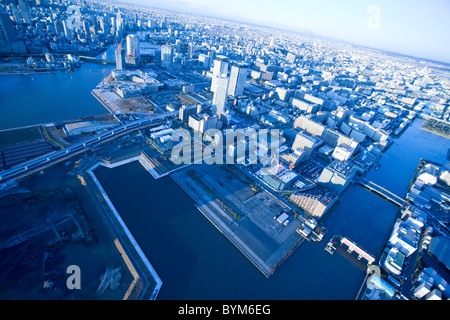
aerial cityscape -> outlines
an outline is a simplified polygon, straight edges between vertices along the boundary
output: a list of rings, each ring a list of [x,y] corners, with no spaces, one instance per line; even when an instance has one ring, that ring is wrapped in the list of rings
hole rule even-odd
[[[325,36],[317,26],[296,26],[289,13],[279,23],[263,17],[267,3],[246,14],[255,1],[226,4],[177,1],[30,0],[0,0],[0,300],[449,300],[450,292],[450,59],[449,51],[405,46],[403,52],[334,35],[346,29],[342,24]],[[358,19],[370,33],[382,29],[386,10],[381,6],[369,4]],[[248,305],[243,309],[222,309],[222,314],[234,312],[268,314],[268,307]],[[178,314],[213,314],[216,310],[184,306]]]

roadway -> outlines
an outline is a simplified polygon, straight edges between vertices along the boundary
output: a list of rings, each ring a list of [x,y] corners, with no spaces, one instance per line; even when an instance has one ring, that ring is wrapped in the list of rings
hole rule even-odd
[[[364,187],[365,187],[372,191],[381,195],[392,202],[398,206],[402,208],[406,207],[408,204],[406,201],[397,195],[376,184],[371,181],[367,180],[363,178],[354,179],[354,180],[357,184],[358,183]]]
[[[0,172],[0,182],[4,182],[23,174],[31,170],[35,170],[43,166],[46,166],[53,161],[73,155],[74,155],[98,143],[114,136],[131,130],[135,130],[161,120],[178,115],[178,111],[174,111],[156,116],[142,119],[128,123],[119,125],[83,141],[72,145],[61,150],[55,151],[37,158],[32,159],[12,168]]]

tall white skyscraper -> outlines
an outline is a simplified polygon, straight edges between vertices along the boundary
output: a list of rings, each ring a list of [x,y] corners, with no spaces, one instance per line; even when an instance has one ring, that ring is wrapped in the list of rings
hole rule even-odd
[[[165,45],[161,46],[161,67],[166,68],[170,68],[172,67],[173,59],[173,55],[174,55],[173,51],[173,47],[169,45]]]
[[[214,92],[216,91],[217,83],[217,77],[219,77],[223,75],[227,76],[228,72],[228,68],[229,62],[227,57],[222,55],[218,55],[214,60],[213,73],[211,87],[211,91]]]
[[[218,115],[223,114],[226,110],[226,103],[228,88],[229,80],[231,79],[224,74],[220,75],[222,76],[217,76],[212,79],[215,79],[216,87],[216,91],[215,89],[212,103],[213,109],[212,111]]]
[[[121,42],[115,52],[115,56],[116,68],[117,69],[121,70],[126,69],[125,58],[125,49],[122,49],[122,47]]]
[[[194,46],[192,42],[191,41],[188,45],[188,56],[191,60],[193,58]]]
[[[65,37],[69,40],[73,40],[74,34],[74,30],[70,28],[69,21],[67,20],[63,20],[63,28]]]
[[[179,39],[177,39],[175,44],[176,48],[176,53],[181,53],[182,51],[182,41]]]
[[[230,80],[228,88],[228,95],[230,95],[233,97],[243,95],[247,74],[248,68],[248,64],[244,63],[233,63],[231,68],[230,75]]]
[[[128,35],[127,35],[126,39],[127,53],[128,56],[135,56],[133,57],[139,58],[140,56],[140,43],[139,39],[136,35],[132,34]]]

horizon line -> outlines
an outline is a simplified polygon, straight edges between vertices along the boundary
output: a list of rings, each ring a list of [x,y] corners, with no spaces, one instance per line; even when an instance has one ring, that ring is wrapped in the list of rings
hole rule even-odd
[[[351,41],[317,33],[306,29],[303,31],[263,24],[258,22],[251,22],[239,20],[229,17],[222,17],[214,15],[210,15],[205,13],[200,13],[184,12],[179,9],[176,9],[153,5],[130,2],[134,0],[99,0],[102,2],[114,2],[139,6],[159,10],[165,10],[171,12],[188,15],[214,19],[238,23],[250,26],[264,27],[265,28],[294,33],[302,35],[311,36],[318,38],[324,38],[338,42],[347,44],[358,47],[379,51],[385,54],[393,54],[415,59],[442,64],[450,67],[450,60],[446,61],[438,60],[421,56],[417,56],[409,53],[404,53],[370,46],[357,43]]]

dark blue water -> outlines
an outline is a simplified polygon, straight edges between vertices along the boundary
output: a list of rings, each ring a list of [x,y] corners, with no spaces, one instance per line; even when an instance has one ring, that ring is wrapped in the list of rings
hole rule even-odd
[[[169,177],[156,180],[141,167],[139,163],[135,162],[112,169],[101,167],[95,171],[99,180],[136,240],[163,281],[163,285],[159,294],[158,299],[354,299],[364,276],[363,272],[349,260],[338,254],[331,256],[323,250],[325,243],[308,243],[300,247],[279,269],[269,280],[205,218],[194,206],[193,202],[177,184]]]
[[[446,153],[450,145],[450,139],[426,131],[421,128],[425,120],[421,119],[416,119],[397,141],[396,139],[394,143],[382,158],[380,164],[382,165],[378,171],[372,170],[367,176],[368,179],[384,187],[402,197],[406,195],[407,189],[421,158],[427,159],[445,165],[450,165],[450,163],[446,158]]]
[[[90,94],[97,84],[110,73],[114,66],[88,63],[84,63],[80,68],[75,68],[73,73],[62,71],[51,73],[38,73],[30,75],[0,75],[0,130],[24,126],[74,119],[108,113],[106,109]]]

